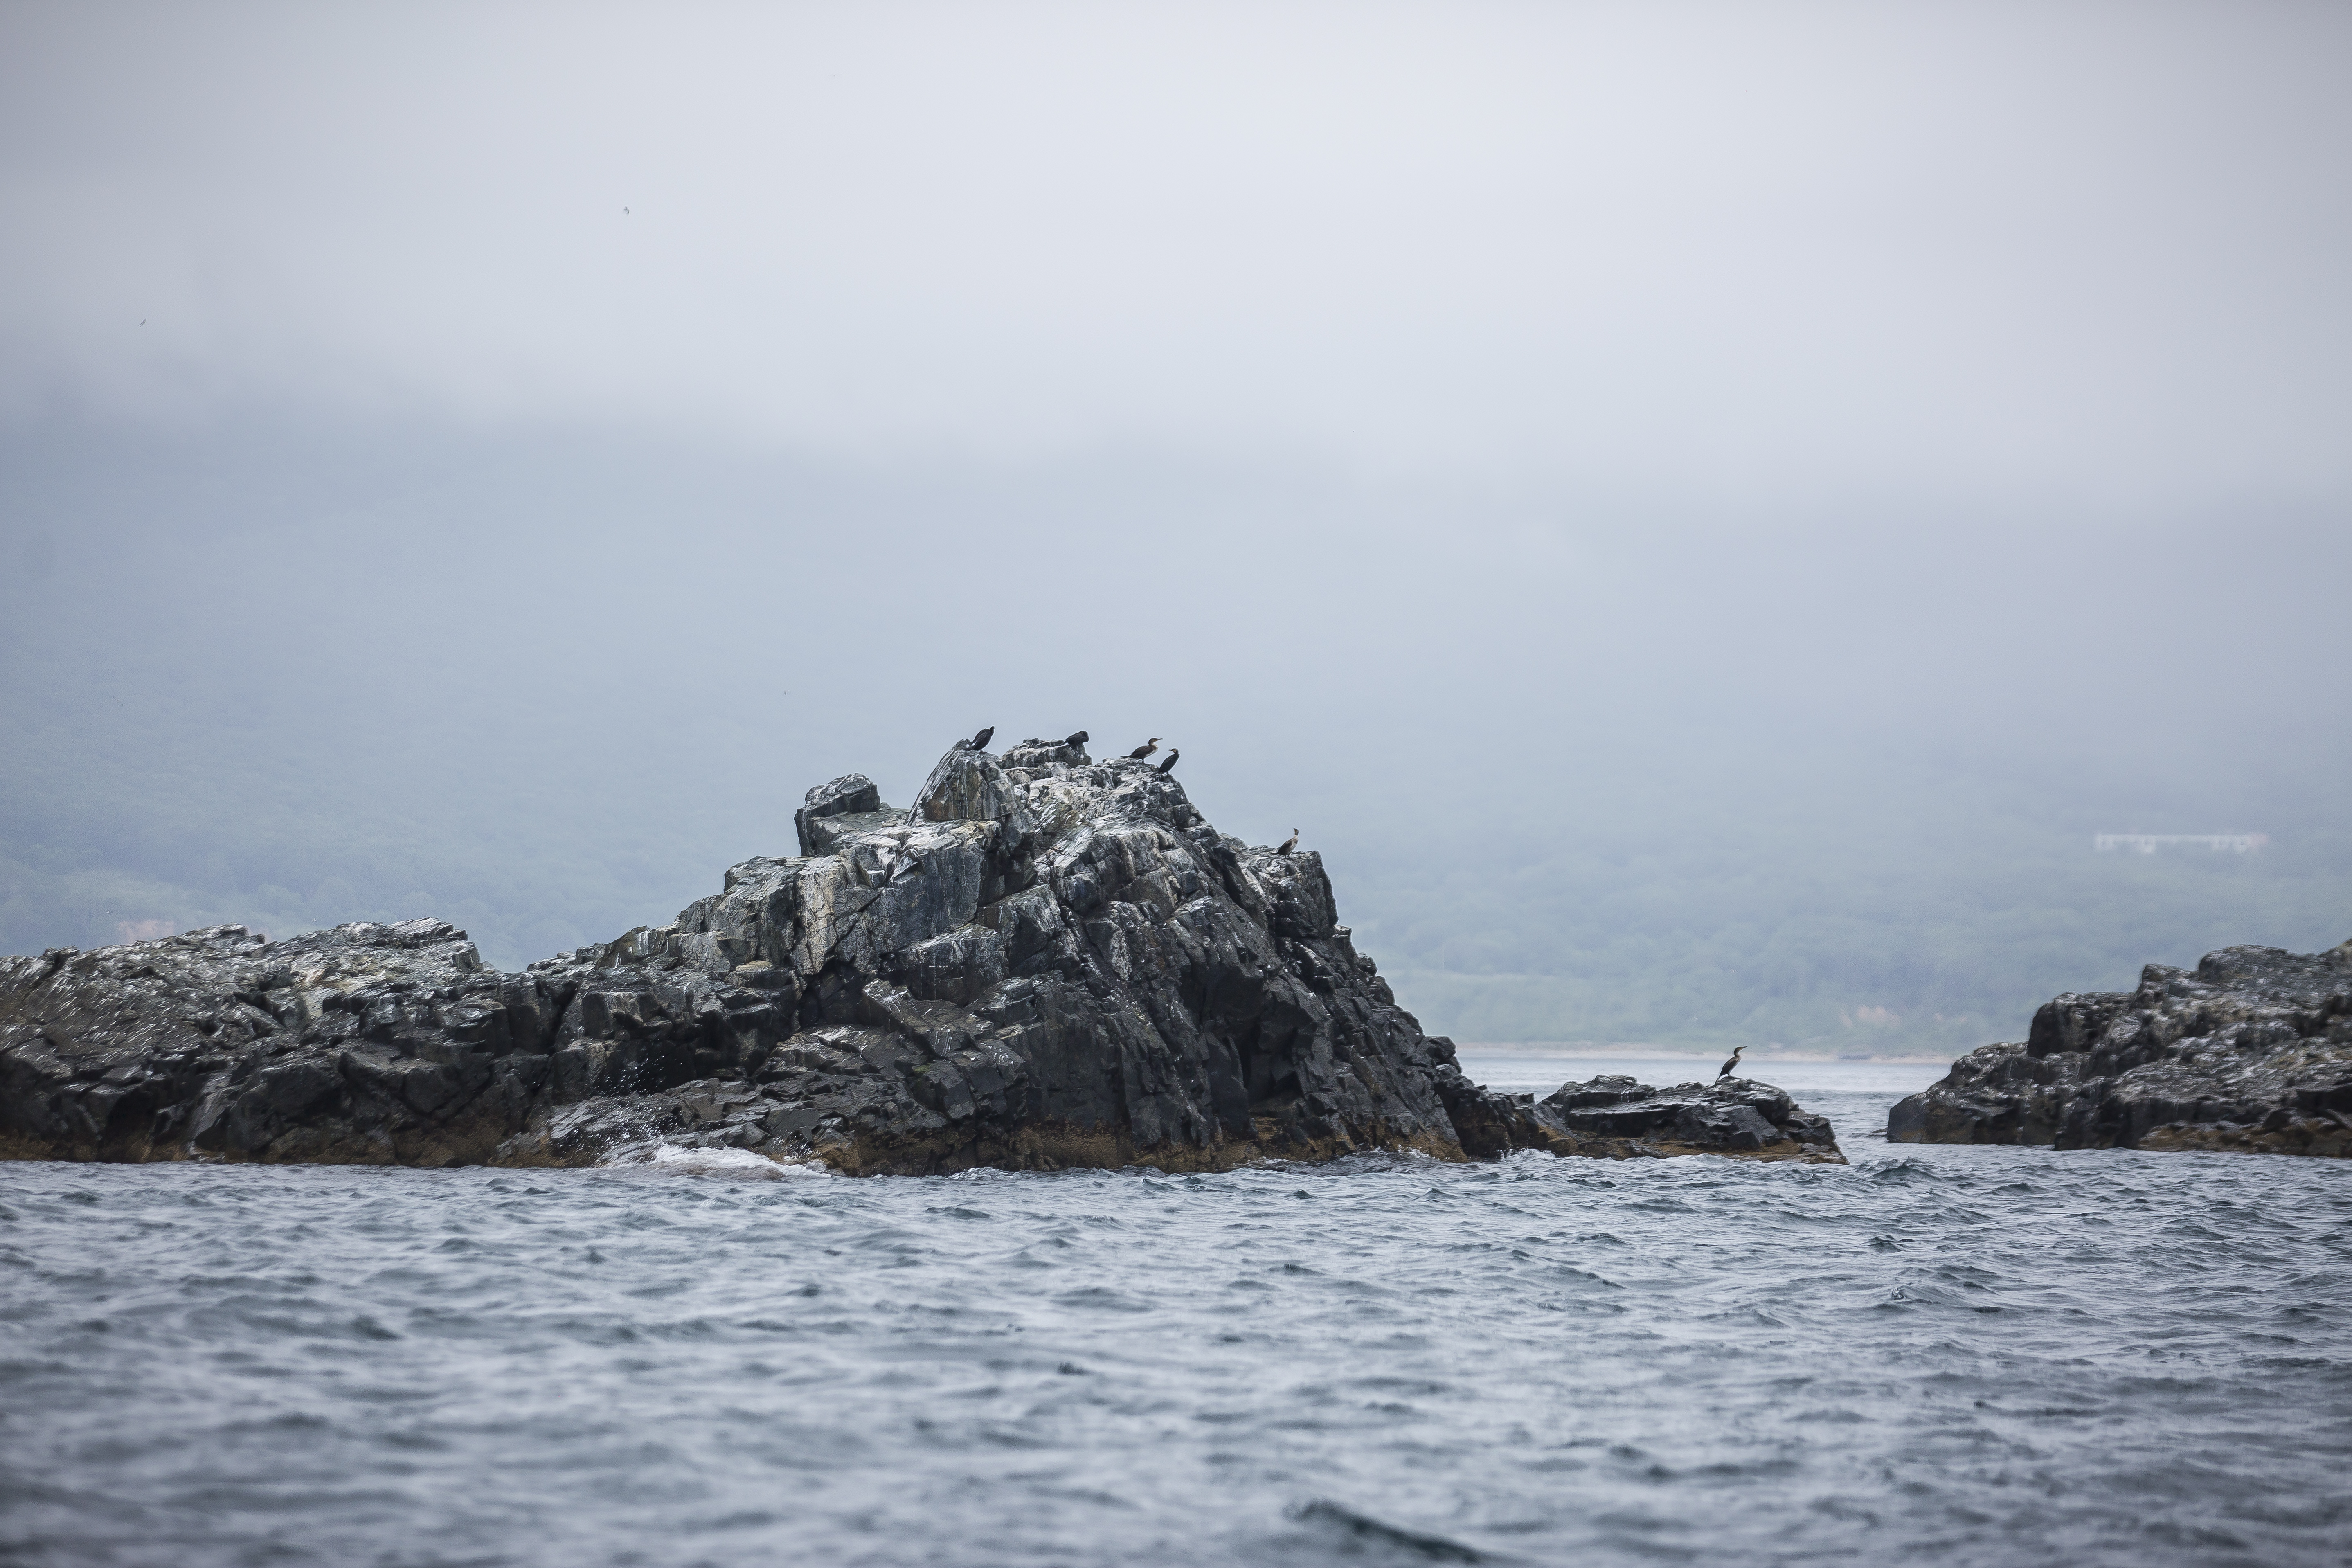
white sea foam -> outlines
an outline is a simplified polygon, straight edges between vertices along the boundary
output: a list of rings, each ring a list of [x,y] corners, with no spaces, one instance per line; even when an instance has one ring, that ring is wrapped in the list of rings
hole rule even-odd
[[[782,1162],[744,1150],[727,1147],[688,1147],[658,1141],[650,1141],[615,1147],[600,1163],[601,1167],[652,1175],[702,1176],[740,1180],[774,1180],[830,1177],[833,1173],[818,1162]]]

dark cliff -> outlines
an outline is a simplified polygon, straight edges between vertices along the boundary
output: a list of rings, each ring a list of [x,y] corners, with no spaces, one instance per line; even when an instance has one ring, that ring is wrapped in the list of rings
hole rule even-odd
[[[2136,992],[2061,995],[2038,1010],[2025,1043],[1989,1045],[1957,1060],[1947,1079],[1892,1108],[1886,1136],[1896,1142],[2219,1150],[2343,1157],[2352,1154],[2352,942],[2321,954],[2301,955],[2266,947],[2231,947],[2205,956],[2193,972],[2150,964]]]
[[[1095,763],[1074,745],[1026,744],[998,757],[961,748],[941,758],[908,811],[889,807],[856,775],[813,790],[796,819],[799,856],[746,860],[675,921],[511,974],[486,969],[463,933],[438,921],[351,926],[270,943],[233,926],[109,949],[0,961],[0,1152],[20,1157],[580,1164],[650,1138],[818,1160],[851,1173],[1149,1163],[1188,1169],[1396,1148],[1456,1160],[1531,1149],[1616,1156],[1714,1152],[1756,1158],[1839,1160],[1829,1127],[1771,1088],[1738,1080],[1663,1092],[1606,1079],[1537,1100],[1487,1092],[1463,1077],[1449,1041],[1424,1036],[1340,924],[1319,857],[1254,848],[1215,832],[1173,779],[1139,762]]]

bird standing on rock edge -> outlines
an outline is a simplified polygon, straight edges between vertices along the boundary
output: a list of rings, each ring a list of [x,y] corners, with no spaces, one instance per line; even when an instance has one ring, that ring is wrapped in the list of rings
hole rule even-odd
[[[1744,1045],[1736,1046],[1730,1058],[1724,1063],[1717,1079],[1718,1082],[1730,1077],[1738,1064],[1745,1048]]]
[[[976,751],[982,751],[994,733],[993,725],[984,728],[968,742],[962,743],[962,748]]]
[[[1149,757],[1158,750],[1159,737],[1152,737],[1143,745],[1130,752],[1129,755],[1130,760],[1143,760]]]
[[[1181,748],[1171,748],[1168,756],[1158,764],[1155,771],[1160,774],[1166,775],[1170,773],[1181,756]]]
[[[1293,853],[1300,836],[1300,830],[1294,828],[1292,835],[1275,849],[1275,854],[1287,856]]]

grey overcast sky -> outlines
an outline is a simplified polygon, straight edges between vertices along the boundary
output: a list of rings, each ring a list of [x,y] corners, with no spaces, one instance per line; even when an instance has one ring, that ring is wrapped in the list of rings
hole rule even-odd
[[[887,461],[922,453],[1018,464],[1109,447],[1250,460],[1302,456],[1345,469],[1759,502],[1930,491],[2108,509],[2261,499],[2340,501],[2352,472],[2351,6],[2130,4],[351,6],[11,5],[0,55],[0,407],[198,421],[232,404],[517,426],[587,423]]]

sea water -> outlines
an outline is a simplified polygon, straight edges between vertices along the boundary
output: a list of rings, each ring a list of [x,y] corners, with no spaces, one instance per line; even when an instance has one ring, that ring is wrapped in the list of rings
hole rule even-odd
[[[2242,1155],[1888,1146],[1878,1136],[1888,1103],[1938,1074],[1935,1066],[1769,1064],[1756,1071],[1834,1119],[1851,1166],[1517,1158],[1466,1166],[1388,1156],[1188,1177],[1146,1171],[861,1179],[652,1146],[592,1172],[0,1164],[0,1561],[32,1564],[787,1564],[1656,1563],[2274,1564],[2352,1562],[2352,1164]],[[1474,1077],[1519,1089],[1614,1069],[1665,1083],[1715,1066],[1468,1058]]]

